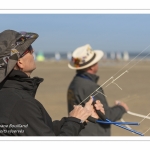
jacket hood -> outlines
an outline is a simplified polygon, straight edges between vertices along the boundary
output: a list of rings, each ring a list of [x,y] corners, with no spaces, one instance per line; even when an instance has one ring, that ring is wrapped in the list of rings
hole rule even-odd
[[[1,84],[2,89],[3,88],[13,88],[21,90],[25,90],[29,93],[34,97],[36,93],[38,87],[41,82],[43,82],[44,79],[43,78],[35,77],[31,78],[27,76],[24,72],[17,70],[13,70],[8,76],[5,80],[2,86]]]

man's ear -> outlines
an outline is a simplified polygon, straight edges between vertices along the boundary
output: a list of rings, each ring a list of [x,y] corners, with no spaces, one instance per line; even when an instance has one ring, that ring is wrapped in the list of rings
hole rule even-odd
[[[20,69],[21,69],[25,68],[23,67],[23,63],[22,59],[19,59],[16,64]]]
[[[89,69],[87,70],[93,70],[93,66],[91,66],[87,68]]]

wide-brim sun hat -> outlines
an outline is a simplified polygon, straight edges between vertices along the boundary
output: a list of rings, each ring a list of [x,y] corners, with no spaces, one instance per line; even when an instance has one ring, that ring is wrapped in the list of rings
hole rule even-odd
[[[91,46],[88,44],[85,45],[80,47],[77,48],[77,50],[76,48],[72,54],[72,58],[69,64],[68,65],[68,66],[70,69],[79,70],[87,68],[97,63],[101,60],[104,55],[104,52],[101,50],[93,50]]]
[[[27,32],[19,32],[12,30],[6,30],[0,33],[0,83],[6,78],[8,74],[12,71],[16,64],[18,60],[21,56],[34,41],[38,38],[38,34],[37,33]]]

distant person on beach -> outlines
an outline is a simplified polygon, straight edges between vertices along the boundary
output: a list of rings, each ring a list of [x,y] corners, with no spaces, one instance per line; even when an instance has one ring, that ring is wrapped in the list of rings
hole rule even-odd
[[[82,103],[83,99],[84,100],[98,88],[99,89],[97,94],[94,98],[96,100],[100,100],[103,105],[105,112],[106,117],[110,120],[112,121],[116,121],[122,118],[123,114],[127,112],[128,110],[128,106],[123,102],[116,101],[116,103],[113,107],[109,107],[103,90],[102,87],[100,89],[100,85],[97,84],[99,78],[100,77],[96,75],[98,71],[99,67],[98,68],[98,63],[104,55],[103,51],[99,50],[92,50],[91,46],[88,44],[85,45],[80,47],[76,48],[72,54],[72,59],[68,65],[69,68],[75,70],[76,72],[68,88],[67,96],[68,108],[68,113],[72,111],[73,109],[73,105],[77,105],[81,103],[84,105],[86,101]],[[111,126],[109,125],[100,124],[89,122],[88,122],[86,127],[78,134],[81,136],[110,136],[111,134],[111,130],[110,132]]]
[[[38,34],[29,32],[17,32],[13,30],[6,30],[0,33],[0,135],[4,135],[27,136],[77,136],[81,130],[85,128],[87,118],[94,115],[92,101],[92,99],[89,100],[84,107],[80,105],[75,106],[69,114],[69,117],[64,117],[60,120],[53,121],[45,109],[40,102],[35,99],[36,92],[39,85],[44,79],[37,77],[30,78],[32,71],[36,69],[33,53],[33,49],[31,45],[38,37]],[[98,100],[95,105],[96,109],[99,110],[104,111],[102,104]]]

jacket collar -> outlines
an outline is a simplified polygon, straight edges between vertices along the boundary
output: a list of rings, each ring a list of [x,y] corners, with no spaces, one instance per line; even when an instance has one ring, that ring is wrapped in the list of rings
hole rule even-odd
[[[2,88],[13,88],[21,90],[25,90],[26,91],[31,95],[34,97],[36,93],[38,87],[41,82],[43,82],[44,79],[43,78],[35,77],[31,78],[27,76],[24,72],[17,70],[13,70],[6,79],[4,83]]]
[[[99,79],[99,76],[95,75],[96,74],[92,74],[85,72],[84,72],[80,74],[75,75],[77,76],[81,76],[79,75],[84,76],[88,78],[94,82],[97,83]]]

